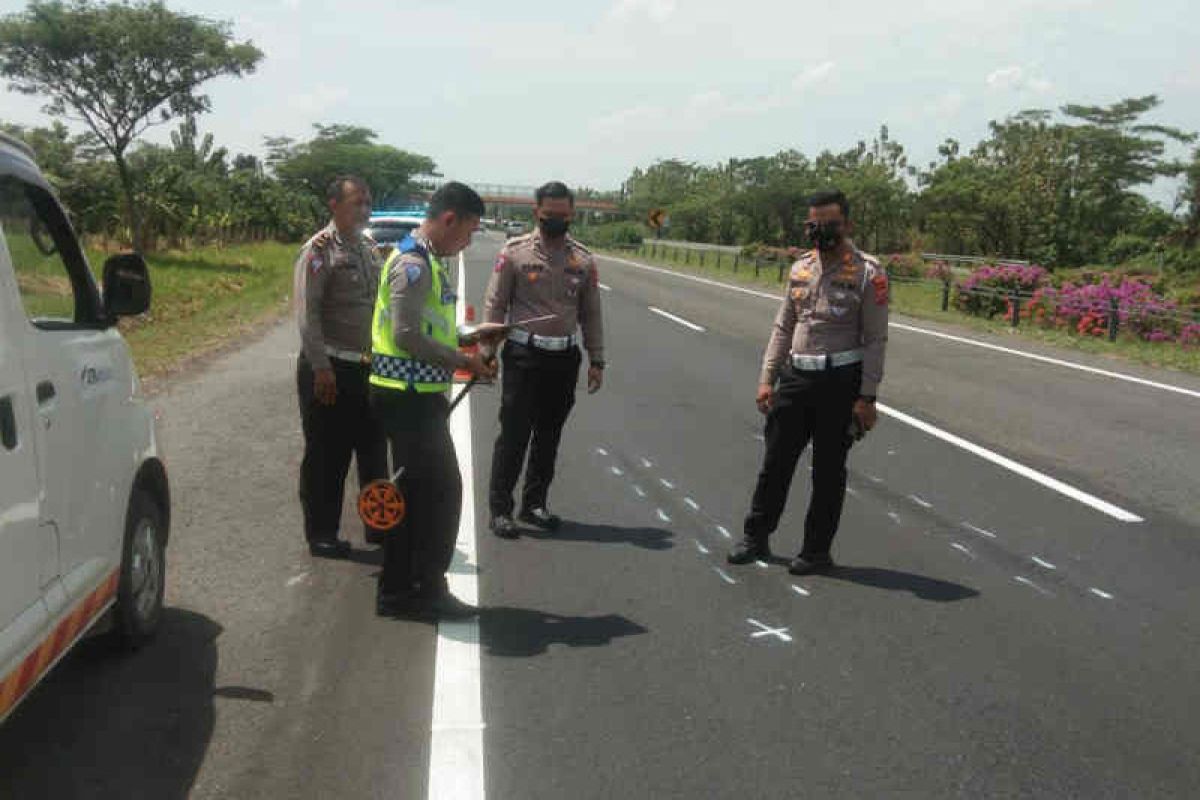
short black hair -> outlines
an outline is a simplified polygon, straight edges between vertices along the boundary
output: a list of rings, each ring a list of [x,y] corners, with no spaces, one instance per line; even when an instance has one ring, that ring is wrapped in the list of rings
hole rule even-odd
[[[540,206],[545,198],[558,199],[565,198],[569,200],[573,208],[575,200],[573,193],[566,184],[560,181],[550,181],[536,189],[535,194],[536,205]]]
[[[838,205],[845,219],[849,219],[850,215],[850,205],[846,196],[842,191],[835,188],[829,189],[817,192],[810,196],[808,200],[808,207],[813,208],[830,205]]]
[[[327,186],[326,191],[326,197],[328,201],[341,201],[344,197],[346,184],[350,184],[357,187],[367,193],[371,192],[369,186],[364,179],[356,175],[348,174],[339,174],[333,178]]]
[[[478,193],[463,183],[451,181],[438,188],[432,196],[426,214],[426,219],[435,219],[450,210],[459,216],[472,216],[480,219],[485,215],[486,211],[484,202]]]

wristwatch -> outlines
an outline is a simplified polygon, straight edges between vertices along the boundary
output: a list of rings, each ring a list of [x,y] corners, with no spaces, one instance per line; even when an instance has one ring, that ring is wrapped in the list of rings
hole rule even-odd
[[[590,361],[590,366],[595,368],[604,369],[606,365],[606,362],[602,360],[598,361]]]

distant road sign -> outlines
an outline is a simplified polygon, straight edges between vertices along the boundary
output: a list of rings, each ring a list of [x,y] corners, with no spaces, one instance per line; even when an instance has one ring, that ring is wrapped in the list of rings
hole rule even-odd
[[[666,217],[666,210],[659,208],[650,210],[648,214],[648,222],[650,226],[655,229],[660,229],[664,225]]]

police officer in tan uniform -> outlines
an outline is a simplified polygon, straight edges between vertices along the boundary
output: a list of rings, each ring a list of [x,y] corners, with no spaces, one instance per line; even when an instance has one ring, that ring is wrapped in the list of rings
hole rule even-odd
[[[847,479],[846,458],[853,440],[875,427],[877,387],[882,379],[888,320],[888,285],[886,273],[875,258],[858,250],[848,238],[851,231],[849,202],[841,191],[827,191],[810,197],[806,232],[815,249],[803,255],[791,268],[788,291],[775,319],[763,363],[756,400],[759,410],[766,415],[765,455],[744,527],[744,540],[727,556],[731,564],[744,564],[769,557],[768,537],[775,531],[783,511],[798,458],[811,440],[813,447],[812,493],[805,522],[803,548],[789,566],[790,573],[800,575],[827,570],[833,565],[830,549],[840,521]]]
[[[332,216],[331,222],[304,245],[296,262],[294,293],[297,306],[301,347],[297,368],[297,385],[305,446],[300,472],[299,494],[304,514],[306,538],[312,555],[337,558],[349,555],[350,543],[338,538],[345,483],[352,455],[356,457],[360,486],[386,475],[386,449],[369,406],[368,385],[371,344],[371,320],[380,267],[373,252],[374,244],[362,233],[372,208],[369,187],[356,176],[339,176],[328,186],[327,197]],[[378,543],[380,532],[366,530],[367,541]]]
[[[499,256],[485,296],[484,321],[523,326],[512,331],[502,349],[502,394],[499,432],[493,455],[489,497],[492,532],[505,539],[519,536],[513,518],[513,493],[528,451],[520,519],[546,531],[558,528],[561,519],[547,510],[547,496],[554,474],[557,451],[564,426],[573,404],[582,357],[576,329],[582,330],[582,343],[589,359],[587,378],[589,394],[598,391],[603,381],[604,359],[601,307],[596,264],[590,252],[567,234],[574,212],[574,196],[565,184],[555,181],[541,186],[535,193],[537,228],[533,233],[507,241]],[[549,315],[555,318],[522,324],[526,321]]]

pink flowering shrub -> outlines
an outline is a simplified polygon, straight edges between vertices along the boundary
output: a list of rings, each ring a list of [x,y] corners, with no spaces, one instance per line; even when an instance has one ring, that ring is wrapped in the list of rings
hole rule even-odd
[[[1025,298],[1049,282],[1047,270],[1038,265],[1007,265],[984,265],[976,269],[966,278],[956,285],[957,292],[955,302],[958,308],[965,313],[980,316],[992,317],[999,313],[1010,313],[1008,297],[1014,289]]]

